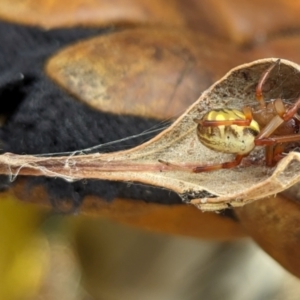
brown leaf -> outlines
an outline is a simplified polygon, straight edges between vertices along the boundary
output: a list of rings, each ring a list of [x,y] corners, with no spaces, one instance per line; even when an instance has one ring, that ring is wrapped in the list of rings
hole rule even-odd
[[[184,1],[178,0],[129,0],[125,1],[121,0],[110,1],[104,0],[76,0],[70,1],[48,0],[39,1],[35,0],[0,0],[0,19],[8,21],[28,25],[39,26],[47,29],[63,27],[84,26],[92,26],[103,27],[120,25],[157,24],[173,27],[185,27],[198,32],[220,37],[238,44],[246,44],[261,41],[274,34],[280,34],[285,31],[299,29],[300,25],[299,18],[300,6],[298,1],[290,0],[255,0],[251,1],[245,0],[188,0]]]
[[[38,26],[48,29],[53,28],[78,26],[82,25],[87,26],[109,26],[119,24],[153,23],[166,24],[173,26],[180,26],[185,23],[181,12],[177,6],[177,0],[168,0],[164,1],[158,0],[131,0],[127,1],[119,0],[112,1],[100,0],[75,0],[71,1],[49,0],[37,1],[39,0],[0,0],[0,19],[23,24]]]
[[[199,97],[201,93],[233,66],[244,61],[244,59],[233,46],[224,44],[204,35],[194,34],[187,30],[155,28],[148,27],[123,31],[90,39],[68,47],[52,57],[45,68],[51,78],[79,99],[96,109],[117,114],[128,114],[160,119],[174,118],[180,114]]]
[[[300,2],[291,0],[254,0],[250,1],[246,0],[203,0],[197,2],[197,11],[202,12],[200,19],[201,27],[207,28],[214,35],[220,36],[233,41],[238,44],[246,44],[263,41],[268,37],[272,35],[281,33],[288,30],[299,29],[300,27],[299,15],[300,11]],[[195,23],[188,26],[197,28],[199,24]],[[189,19],[191,23],[195,21],[194,17]]]
[[[244,53],[255,59],[263,57],[279,57],[293,61],[300,64],[300,35],[293,35],[291,36],[277,37],[268,41],[265,43],[258,45],[252,49],[249,50]]]
[[[237,168],[201,173],[194,173],[190,171],[192,167],[225,161],[232,160],[232,155],[213,151],[207,148],[198,141],[196,134],[196,125],[193,119],[201,117],[210,109],[229,108],[242,109],[243,106],[255,103],[255,87],[262,74],[276,59],[263,59],[240,66],[232,70],[203,94],[173,125],[148,142],[129,150],[105,154],[95,154],[64,157],[47,157],[23,156],[6,153],[0,156],[0,170],[1,174],[22,175],[42,175],[56,177],[62,177],[68,180],[91,178],[141,182],[166,188],[171,189],[181,195],[184,201],[190,202],[203,210],[218,210],[229,206],[237,206],[281,192],[300,180],[300,153],[290,152],[274,169],[265,166],[263,158],[263,149],[256,148],[250,157],[244,160],[243,165]],[[293,101],[299,96],[299,65],[284,60],[273,70],[264,88],[264,96],[267,100],[279,97]],[[158,161],[162,160],[186,167],[176,170]]]
[[[80,214],[92,217],[97,217],[108,218],[116,222],[156,232],[186,236],[205,239],[230,240],[240,238],[246,236],[239,223],[227,217],[216,214],[202,213],[195,207],[181,204],[165,205],[154,203],[147,203],[129,199],[117,198],[110,202],[105,201],[105,199],[91,195],[85,197],[83,203],[80,207]],[[1,194],[2,199],[13,194],[19,201],[35,203],[45,206],[50,207],[49,196],[43,185],[33,186],[28,193],[28,183],[24,178],[20,178],[10,189]],[[72,212],[72,200],[67,198],[62,201],[56,202],[60,211]]]
[[[235,210],[239,217],[241,224],[247,231],[257,242],[261,247],[288,270],[295,275],[300,277],[300,262],[299,258],[300,240],[300,223],[299,219],[300,211],[300,202],[290,201],[281,195],[269,198],[259,201]]]

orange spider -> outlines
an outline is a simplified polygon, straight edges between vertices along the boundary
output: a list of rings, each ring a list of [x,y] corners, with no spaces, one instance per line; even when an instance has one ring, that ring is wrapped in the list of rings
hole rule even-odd
[[[232,168],[240,164],[243,158],[249,155],[256,146],[266,146],[266,166],[273,166],[283,157],[284,143],[300,141],[299,127],[300,125],[300,116],[296,113],[300,107],[300,96],[294,104],[284,104],[283,100],[278,98],[270,101],[266,103],[263,97],[262,90],[263,85],[274,67],[280,63],[280,58],[270,66],[262,75],[256,87],[256,98],[259,103],[259,107],[257,108],[246,106],[241,111],[233,109],[224,109],[212,110],[205,114],[202,118],[193,120],[198,124],[197,129],[197,135],[200,142],[207,147],[218,152],[236,154],[235,160],[216,164],[197,166],[191,169],[195,173]],[[162,163],[172,167],[172,163],[167,162],[160,160],[161,164]],[[180,169],[180,166],[175,167]]]

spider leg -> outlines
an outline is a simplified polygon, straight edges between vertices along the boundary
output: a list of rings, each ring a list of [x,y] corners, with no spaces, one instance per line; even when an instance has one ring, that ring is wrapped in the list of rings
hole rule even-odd
[[[285,110],[283,103],[281,99],[277,99],[274,101],[274,105],[278,114],[274,116],[268,124],[263,128],[259,134],[256,139],[258,140],[262,140],[271,136],[278,127],[285,122],[286,122],[292,119],[297,112],[300,107],[300,96],[295,103],[289,108]]]
[[[265,108],[266,106],[262,91],[262,88],[266,80],[271,72],[274,68],[276,66],[280,63],[280,59],[279,59],[271,65],[261,76],[256,88],[256,98],[257,100],[260,104],[261,108]]]
[[[260,132],[256,138],[257,141],[265,139],[271,136],[278,127],[284,123],[284,121],[279,115],[275,115],[271,120]]]
[[[272,166],[276,164],[281,158],[283,158],[282,152],[284,151],[284,143],[287,143],[300,141],[300,135],[298,134],[290,134],[292,135],[278,136],[272,137],[259,139],[255,140],[255,145],[260,146],[266,146],[266,165],[268,166]]]
[[[275,145],[275,146],[273,150],[273,163],[274,165],[283,158],[284,158],[285,155],[283,153],[285,149],[284,145],[282,144],[279,144]]]
[[[294,116],[297,112],[300,107],[300,96],[295,103],[288,109],[286,111],[283,115],[282,117],[284,121],[288,121],[294,117]]]
[[[166,166],[168,169],[182,171],[182,170],[191,171],[194,173],[206,172],[216,170],[233,168],[239,165],[244,157],[248,156],[248,154],[244,155],[236,155],[235,159],[233,161],[223,162],[225,163],[207,165],[197,166],[189,164],[184,165],[180,165],[159,159],[158,161]]]
[[[272,167],[270,166],[275,166],[277,162],[283,158],[284,156],[283,154],[284,148],[283,144],[278,144],[274,146],[266,146],[265,151],[265,162],[266,166]]]
[[[236,155],[235,159],[232,161],[222,163],[218,164],[206,165],[194,167],[192,171],[195,173],[205,172],[210,171],[216,170],[233,168],[239,165],[244,157],[245,157],[249,154],[245,155]]]
[[[265,137],[267,138],[257,139],[255,141],[255,145],[258,146],[275,145],[280,143],[284,143],[295,142],[300,141],[300,134],[291,134],[289,135],[279,136]]]
[[[266,146],[265,151],[265,163],[267,166],[271,166],[273,163],[273,153],[274,147],[269,145],[270,146]]]
[[[168,168],[175,171],[176,170],[180,171],[185,170],[190,171],[192,168],[190,166],[186,165],[180,165],[173,163],[160,159],[158,159],[158,162],[164,165]]]
[[[209,127],[228,126],[233,125],[244,126],[249,126],[251,122],[250,122],[247,120],[204,120],[194,119],[194,121],[204,127]]]
[[[245,116],[245,119],[224,120],[216,120],[198,119],[194,119],[194,122],[204,127],[209,127],[228,126],[232,125],[245,126],[249,126],[253,118],[252,113],[252,111],[250,107],[243,107],[243,112]]]

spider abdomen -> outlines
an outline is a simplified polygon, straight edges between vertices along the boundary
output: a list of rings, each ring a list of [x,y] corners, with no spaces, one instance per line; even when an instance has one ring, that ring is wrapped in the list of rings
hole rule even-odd
[[[237,154],[243,155],[251,152],[255,145],[254,141],[256,136],[259,132],[259,127],[258,123],[254,120],[252,120],[249,126],[229,125],[205,126],[198,124],[197,129],[197,135],[200,142],[207,147],[213,150],[226,153]],[[223,109],[219,110],[213,110],[209,112],[203,116],[202,120],[213,121],[244,120],[246,120],[246,116],[241,112],[237,110],[231,109]]]

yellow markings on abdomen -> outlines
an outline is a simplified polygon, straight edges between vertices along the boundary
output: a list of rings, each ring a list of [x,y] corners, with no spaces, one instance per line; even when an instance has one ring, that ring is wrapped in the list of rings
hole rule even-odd
[[[255,146],[254,141],[256,136],[260,131],[258,123],[254,120],[252,120],[249,126],[230,125],[228,126],[223,125],[215,126],[208,126],[206,127],[199,124],[197,128],[197,134],[200,142],[210,149],[215,150],[220,152],[236,154],[246,154],[250,152]],[[240,111],[233,109],[222,109],[220,110],[213,110],[209,112],[203,116],[202,120],[216,121],[233,120],[246,120],[245,115]]]

